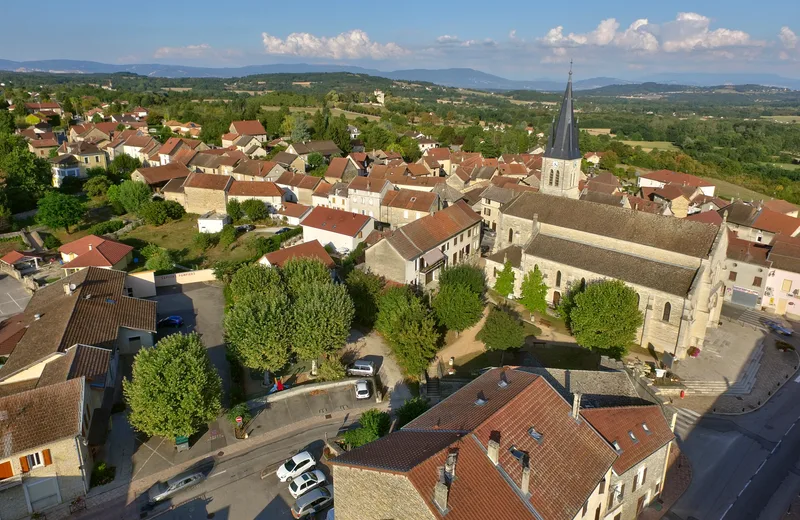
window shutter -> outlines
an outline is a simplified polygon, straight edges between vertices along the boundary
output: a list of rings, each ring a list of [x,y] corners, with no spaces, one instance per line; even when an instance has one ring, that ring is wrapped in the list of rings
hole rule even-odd
[[[42,451],[43,457],[43,461],[45,466],[48,466],[52,464],[52,460],[50,450],[46,449]]]
[[[28,465],[27,457],[20,457],[20,462],[22,469],[22,473],[26,473],[30,471],[29,463]]]
[[[0,464],[0,480],[12,477],[13,475],[13,469],[10,460]]]
[[[646,481],[647,473],[647,468],[645,467],[642,475],[642,479],[641,484],[644,485]]]

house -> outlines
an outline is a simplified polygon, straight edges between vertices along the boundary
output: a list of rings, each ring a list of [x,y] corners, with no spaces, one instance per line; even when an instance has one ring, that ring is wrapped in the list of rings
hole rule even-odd
[[[92,141],[97,143],[105,141],[107,142],[111,140],[117,132],[117,124],[111,122],[105,123],[88,123],[81,125],[74,125],[69,128],[68,139],[70,142],[81,141]]]
[[[698,188],[705,195],[710,196],[714,196],[715,188],[713,184],[698,177],[684,173],[667,170],[658,170],[638,177],[638,187],[643,188],[647,187],[654,188],[662,188],[667,184],[676,184],[680,186],[688,186]]]
[[[453,173],[446,178],[446,183],[455,189],[461,191],[466,189],[472,181],[471,172],[459,165],[455,169]]]
[[[296,245],[266,254],[259,259],[259,264],[269,267],[275,266],[282,267],[287,261],[297,259],[314,259],[318,260],[331,269],[335,267],[335,264],[326,250],[318,241],[314,240]]]
[[[435,193],[401,189],[388,191],[381,202],[379,221],[390,224],[391,229],[396,229],[428,215],[432,215],[441,208],[439,195]]]
[[[147,109],[140,106],[138,106],[130,110],[132,114],[139,119],[144,119],[148,117],[149,113]]]
[[[491,286],[506,261],[511,262],[518,282],[538,266],[548,287],[547,302],[556,307],[564,294],[573,287],[597,280],[613,279],[620,280],[637,292],[644,321],[637,333],[636,343],[659,352],[666,352],[678,360],[685,357],[690,347],[703,345],[708,329],[717,327],[722,306],[723,268],[728,239],[727,231],[718,226],[560,196],[534,192],[524,192],[500,208],[493,254],[486,258],[485,271]]]
[[[351,140],[357,140],[361,134],[360,130],[356,127],[352,125],[348,125],[347,128]]]
[[[308,161],[308,156],[313,153],[317,153],[321,155],[326,159],[330,159],[334,155],[340,155],[344,152],[331,140],[322,140],[320,141],[309,141],[301,143],[293,143],[287,148],[286,152],[292,154],[300,156],[307,165]]]
[[[311,206],[289,202],[284,202],[281,208],[276,213],[276,215],[284,220],[289,225],[299,226],[312,210]]]
[[[374,179],[370,177],[354,177],[348,185],[348,199],[350,211],[375,218],[380,218],[381,210],[381,203],[386,194],[393,189],[392,183],[385,179]]]
[[[658,405],[582,408],[582,394],[576,393],[570,402],[550,382],[552,374],[541,375],[521,369],[491,369],[399,430],[380,439],[337,456],[332,462],[337,520],[427,520],[488,518],[546,520],[632,520],[661,493],[674,436]]]
[[[428,150],[438,147],[438,142],[425,136],[424,136],[417,139],[417,143],[420,151],[424,153]]]
[[[18,271],[25,271],[38,269],[41,257],[21,253],[15,250],[13,250],[0,258],[0,262],[10,269],[14,269]]]
[[[602,158],[605,154],[605,152],[586,152],[583,157],[587,162],[595,166],[597,166]]]
[[[769,246],[737,238],[732,232],[729,237],[725,265],[725,273],[723,277],[725,285],[724,299],[729,302],[746,307],[761,309],[762,301],[771,264],[768,258],[770,250]],[[714,211],[708,214],[718,215]]]
[[[480,212],[482,220],[486,228],[496,232],[500,214],[501,206],[510,202],[520,194],[510,188],[491,185],[481,192],[481,205]]]
[[[255,136],[243,135],[234,140],[231,146],[240,151],[251,158],[264,157],[267,155],[267,151],[262,145],[262,144]]]
[[[780,236],[776,238],[767,256],[767,260],[771,263],[767,277],[761,304],[761,308],[769,312],[796,320],[800,317],[800,241]]]
[[[285,151],[281,151],[274,155],[271,160],[285,168],[294,171],[305,172],[305,163],[303,159],[297,155]]]
[[[692,199],[697,192],[698,188],[673,184],[667,184],[663,187],[659,188],[641,188],[640,190],[645,198],[668,205],[673,215],[678,218],[684,218],[688,216],[689,208]]]
[[[141,182],[146,184],[153,188],[157,188],[165,186],[170,180],[184,178],[190,175],[191,171],[184,165],[176,162],[171,162],[162,166],[142,167],[135,170],[131,173],[131,180]]]
[[[366,250],[366,265],[374,273],[398,283],[426,285],[437,279],[441,269],[449,265],[455,265],[478,257],[480,249],[480,217],[462,200],[445,209],[424,217],[398,228]]]
[[[312,209],[302,222],[304,243],[316,240],[325,247],[330,245],[340,252],[353,252],[374,228],[374,219],[368,216],[352,213],[325,207],[319,206]]]
[[[771,199],[762,203],[762,206],[772,211],[796,218],[800,217],[800,207],[781,199]]]
[[[267,140],[267,133],[262,124],[256,120],[250,120],[246,121],[235,121],[230,124],[229,131],[231,133],[241,135],[247,135],[255,137],[260,143],[265,143]]]
[[[320,178],[299,173],[294,173],[287,171],[274,180],[277,185],[287,191],[285,200],[291,202],[297,202],[301,204],[312,205],[312,196],[318,185],[326,181]]]
[[[198,218],[198,231],[201,233],[207,233],[212,234],[221,232],[223,230],[224,226],[231,223],[230,217],[225,213],[212,210],[202,214]]]
[[[60,246],[58,250],[61,255],[64,269],[67,275],[89,267],[95,267],[104,269],[125,270],[132,259],[133,247],[125,244],[94,235],[88,235],[74,241]]]
[[[24,105],[26,113],[31,114],[38,113],[62,115],[63,111],[59,103],[50,101],[52,102],[33,102],[25,103]],[[12,111],[12,106],[8,108]]]
[[[28,148],[31,153],[40,158],[49,158],[52,151],[57,150],[59,146],[57,139],[37,139],[28,141]]]
[[[238,181],[273,181],[280,177],[286,170],[284,167],[273,161],[241,159],[229,173]]]
[[[139,159],[142,165],[160,164],[158,152],[162,147],[161,143],[154,138],[148,135],[144,135],[137,132],[132,135],[123,133],[117,138],[105,147],[112,159],[120,154],[125,154],[131,157]]]
[[[618,178],[610,172],[605,172],[589,178],[585,184],[585,189],[592,192],[598,192],[611,195],[616,195],[622,193],[622,186]]]
[[[312,194],[312,207],[323,206],[332,207],[329,202],[329,197],[331,193],[332,189],[334,185],[326,183],[320,183],[317,187]]]
[[[74,155],[68,154],[55,157],[49,160],[51,165],[52,179],[52,185],[57,188],[60,187],[64,179],[68,177],[85,178],[86,174],[81,171],[81,166],[79,161]]]
[[[426,150],[423,154],[424,157],[429,157],[437,162],[446,175],[450,175],[452,173],[451,164],[451,150],[446,147],[434,147]]]
[[[86,494],[90,486],[92,459],[87,443],[91,421],[95,420],[95,411],[89,404],[90,391],[85,377],[76,377],[64,381],[0,397],[0,430],[4,432],[4,449],[0,454],[0,499],[3,520],[28,519],[34,514],[41,513],[59,504],[67,503]]]
[[[178,122],[178,121],[171,120],[164,123],[165,126],[169,127],[172,132],[195,139],[199,138],[202,130],[202,126],[196,123],[190,121],[185,123]]]
[[[796,237],[800,231],[800,219],[756,205],[752,205],[741,202],[735,202],[717,211],[725,219],[727,227],[735,232],[738,237],[746,240],[768,244],[772,243],[777,235],[784,237]]]
[[[282,207],[284,200],[284,191],[276,184],[272,182],[250,181],[242,181],[234,180],[230,185],[227,191],[227,201],[235,200],[240,202],[244,202],[248,200],[257,200],[263,202],[270,213],[276,213],[278,208]]]
[[[223,148],[230,148],[233,144],[240,136],[239,134],[235,133],[226,133],[221,135],[221,143]]]
[[[337,182],[343,182],[347,183],[359,175],[361,170],[356,162],[348,156],[343,158],[339,157],[331,159],[327,169],[325,173],[324,178],[328,183],[333,184]]]
[[[183,150],[203,151],[210,149],[207,145],[201,141],[193,139],[170,137],[158,150],[158,163],[163,166],[168,164]]]
[[[193,213],[202,214],[212,210],[221,213],[225,213],[227,206],[227,192],[230,186],[234,181],[232,177],[227,175],[220,175],[196,173],[191,173],[186,179],[183,184],[183,188],[185,199],[184,207],[187,213]]]
[[[57,152],[58,156],[67,154],[72,155],[78,160],[81,169],[81,173],[85,174],[89,168],[101,168],[106,169],[108,165],[106,153],[98,147],[96,143],[85,141],[72,142],[74,143],[65,142],[58,148]]]

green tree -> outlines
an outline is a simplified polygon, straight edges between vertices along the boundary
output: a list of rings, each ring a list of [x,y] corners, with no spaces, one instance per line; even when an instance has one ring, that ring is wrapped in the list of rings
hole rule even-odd
[[[442,270],[439,280],[440,285],[464,284],[473,292],[482,296],[485,292],[486,288],[486,279],[483,269],[466,263],[462,263],[454,266],[449,266]]]
[[[34,206],[37,199],[44,194],[51,184],[52,174],[48,161],[29,152],[27,142],[20,135],[4,134],[0,133],[0,171],[4,186],[3,193],[12,212],[16,212],[28,210]]]
[[[198,334],[193,333],[188,335],[174,334],[163,339],[153,348],[142,348],[134,358],[132,379],[123,381],[124,395],[131,410],[128,421],[137,430],[151,436],[156,435],[171,439],[180,436],[191,436],[203,425],[215,419],[221,408],[221,381]]]
[[[143,219],[145,223],[155,226],[160,226],[170,220],[164,203],[160,200],[151,200],[141,205],[137,212],[138,216]]]
[[[539,269],[538,265],[534,265],[534,270],[525,274],[521,286],[521,297],[519,301],[530,313],[537,312],[543,315],[547,310],[547,306],[546,297],[548,289],[547,285],[544,283],[541,271]]]
[[[217,233],[207,233],[199,232],[194,235],[192,241],[194,246],[203,251],[204,251],[216,245],[219,241],[219,237]]]
[[[243,218],[244,214],[241,203],[236,199],[232,199],[227,202],[226,207],[226,211],[227,213],[234,223],[239,222]]]
[[[119,201],[127,212],[139,214],[140,207],[151,200],[152,196],[151,189],[145,184],[137,181],[125,180],[119,187]]]
[[[230,348],[245,367],[273,372],[282,368],[289,361],[292,331],[292,321],[285,318],[290,312],[290,303],[286,295],[279,291],[250,293],[244,296],[227,312],[224,319],[225,339]]]
[[[450,330],[460,332],[480,321],[483,310],[483,304],[479,295],[473,292],[464,284],[449,284],[447,285],[440,285],[440,289],[431,302],[439,324]]]
[[[169,251],[154,244],[149,244],[140,251],[146,260],[145,265],[146,268],[157,272],[163,272],[172,270],[174,267],[174,261]]]
[[[636,292],[619,280],[603,281],[590,284],[574,298],[575,303],[570,312],[570,327],[579,345],[594,351],[619,359],[625,354],[628,345],[635,341],[637,329],[642,325],[643,318],[638,306],[638,298]]]
[[[293,142],[298,143],[303,142],[309,139],[310,135],[308,124],[306,123],[304,114],[300,113],[297,113],[291,116],[292,120],[291,129],[289,133]]]
[[[380,277],[369,272],[358,270],[353,270],[348,275],[345,282],[355,308],[355,318],[356,322],[365,327],[372,327],[377,316],[378,310],[378,301],[384,285],[384,280]]]
[[[515,274],[512,266],[510,262],[506,261],[503,270],[497,275],[494,289],[503,297],[507,297],[514,293]]]
[[[263,220],[270,216],[267,206],[262,201],[255,199],[248,199],[241,204],[241,208],[249,220],[254,222]]]
[[[316,370],[316,361],[320,356],[333,353],[344,345],[349,334],[354,312],[353,304],[344,286],[327,283],[307,286],[293,302],[292,311],[294,324],[293,349],[301,359],[312,360],[312,371]]]
[[[361,427],[356,429],[347,431],[343,436],[343,441],[351,449],[358,447],[378,439],[387,434],[391,425],[391,419],[388,413],[375,409],[371,409],[362,413],[360,420]]]
[[[224,248],[228,248],[236,241],[237,235],[236,229],[233,225],[227,224],[223,228],[219,235],[219,245]]]
[[[346,378],[346,368],[341,359],[335,356],[330,356],[321,363],[319,368],[318,379],[323,382],[328,381],[337,381]]]
[[[397,409],[397,429],[401,428],[410,422],[427,411],[429,407],[428,401],[424,397],[417,396],[407,400]]]
[[[108,167],[109,173],[119,180],[126,180],[130,179],[130,174],[134,171],[142,166],[141,161],[137,158],[135,158],[123,153],[116,156],[110,163]]]
[[[229,285],[232,298],[236,301],[252,294],[261,293],[277,293],[284,292],[281,277],[277,269],[266,267],[257,263],[253,263],[241,267],[232,274]]]
[[[329,123],[326,133],[326,138],[332,140],[342,151],[345,154],[349,153],[351,149],[350,140],[350,134],[348,130],[348,123],[344,114],[341,114],[340,117],[334,118]]]
[[[416,376],[427,367],[431,359],[435,356],[440,338],[432,312],[427,307],[422,300],[411,292],[408,287],[392,287],[385,291],[378,300],[378,313],[374,327],[382,334],[389,344],[400,365],[408,375]]]
[[[307,165],[309,170],[314,170],[320,167],[324,164],[324,157],[320,153],[314,152],[308,155]]]
[[[84,189],[87,195],[91,197],[96,197],[105,195],[111,185],[111,183],[106,175],[97,175],[96,176],[92,176],[84,183]]]
[[[72,196],[56,192],[50,192],[38,201],[38,212],[36,217],[39,222],[53,229],[64,228],[69,234],[69,227],[80,222],[86,210],[85,205]]]
[[[484,343],[487,350],[500,350],[504,351],[522,347],[524,343],[524,328],[521,322],[507,311],[499,308],[493,308],[489,314],[482,328],[477,335],[476,338]]]
[[[285,262],[280,271],[281,278],[286,289],[293,299],[298,299],[303,292],[309,287],[327,285],[332,283],[331,275],[329,269],[320,260],[313,258],[295,258]]]

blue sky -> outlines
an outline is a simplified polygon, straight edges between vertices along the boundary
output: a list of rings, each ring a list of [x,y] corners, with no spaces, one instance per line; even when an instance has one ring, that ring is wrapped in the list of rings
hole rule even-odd
[[[33,38],[29,23],[9,23],[31,19],[31,7],[22,1],[3,6],[0,36],[0,58],[18,60],[65,58],[116,63],[162,63],[207,66],[233,66],[273,63],[333,63],[357,65],[376,69],[470,67],[514,79],[527,79],[561,76],[570,58],[574,59],[576,74],[585,77],[604,75],[633,78],[660,72],[774,73],[800,78],[800,0],[768,0],[761,2],[703,0],[660,2],[644,2],[631,0],[552,2],[481,2],[475,1],[335,2],[307,1],[298,3],[193,1],[123,3],[89,0],[68,3],[39,0],[36,11],[54,14],[59,21],[50,29],[39,30]]]

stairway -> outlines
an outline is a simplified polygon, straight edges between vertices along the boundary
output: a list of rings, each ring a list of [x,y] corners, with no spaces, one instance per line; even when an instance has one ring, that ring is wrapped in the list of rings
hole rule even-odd
[[[758,346],[751,354],[745,366],[744,372],[740,375],[738,380],[732,383],[724,381],[683,381],[683,385],[686,387],[687,393],[694,395],[745,395],[751,392],[756,380],[757,375],[764,352],[763,342],[760,342]]]
[[[427,380],[427,384],[426,388],[427,392],[427,396],[430,401],[431,406],[441,401],[440,381],[438,377],[434,376],[433,377],[429,376]]]

